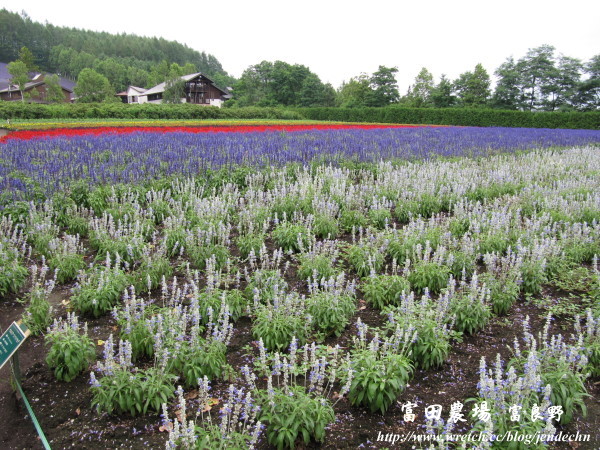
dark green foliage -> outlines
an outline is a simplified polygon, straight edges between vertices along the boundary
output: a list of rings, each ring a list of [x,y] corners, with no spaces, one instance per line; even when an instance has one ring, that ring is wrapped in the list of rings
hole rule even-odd
[[[335,218],[325,215],[321,214],[317,214],[314,221],[312,226],[313,232],[317,237],[322,238],[327,238],[332,239],[336,238],[339,233],[339,230],[337,221]]]
[[[328,279],[338,273],[338,271],[333,265],[332,257],[325,255],[309,255],[302,255],[299,257],[300,263],[297,273],[298,277],[304,280],[311,278],[316,274],[317,279],[325,278]]]
[[[252,333],[255,339],[262,339],[266,348],[271,351],[282,351],[288,348],[294,337],[298,340],[298,345],[303,345],[306,341],[307,336],[310,324],[305,317],[291,314],[283,308],[275,309],[271,311],[267,308],[261,308],[256,312],[256,317],[252,326]]]
[[[521,267],[521,274],[522,282],[521,289],[525,294],[538,295],[541,291],[542,285],[547,281],[547,277],[540,261],[525,261]]]
[[[325,428],[335,420],[334,410],[329,400],[317,397],[312,397],[306,393],[303,387],[294,386],[290,388],[291,394],[286,394],[282,389],[274,389],[273,404],[269,400],[265,391],[259,391],[259,403],[261,407],[261,413],[259,420],[267,424],[266,434],[269,443],[279,450],[285,448],[295,448],[295,442],[300,437],[307,446],[313,438],[316,442],[323,442],[325,435]]]
[[[133,274],[131,274],[132,280],[132,284],[134,285],[136,292],[148,292],[158,287],[162,280],[163,276],[168,279],[172,275],[173,271],[169,259],[163,256],[156,256],[152,257],[145,257],[141,264]]]
[[[461,251],[456,251],[452,253],[453,258],[452,263],[450,266],[450,271],[454,278],[458,279],[462,278],[463,274],[468,278],[472,276],[475,270],[476,261],[473,256]]]
[[[188,342],[184,342],[180,351],[173,363],[172,370],[176,373],[181,374],[187,387],[196,387],[198,384],[198,379],[205,376],[211,380],[222,378],[226,372],[227,368],[226,354],[227,348],[225,344],[219,341],[202,341],[193,345]]]
[[[199,246],[193,245],[187,249],[189,256],[193,263],[198,269],[202,270],[206,268],[206,261],[214,255],[217,269],[224,267],[227,261],[231,256],[227,247],[220,244],[207,244]]]
[[[237,239],[237,245],[241,254],[242,258],[247,258],[252,250],[256,256],[258,255],[261,248],[264,244],[264,240],[265,236],[262,234],[246,234],[248,235],[239,236]]]
[[[373,305],[375,308],[380,310],[389,305],[397,305],[403,292],[407,295],[410,291],[410,283],[406,278],[396,275],[380,275],[367,278],[361,289],[363,291],[365,300]]]
[[[57,276],[57,282],[61,284],[73,280],[77,276],[78,272],[86,267],[83,255],[77,254],[59,254],[54,256],[51,256],[48,262],[50,269],[54,270],[58,269]]]
[[[434,262],[430,262],[418,261],[408,276],[409,283],[417,293],[423,293],[426,287],[431,294],[438,294],[441,290],[447,286],[450,273],[450,269],[445,266],[442,266]]]
[[[145,414],[149,411],[160,412],[163,403],[167,403],[174,393],[175,389],[174,384],[177,378],[175,375],[164,373],[157,369],[151,368],[144,370],[139,370],[133,373],[120,368],[115,371],[114,375],[102,377],[98,381],[98,385],[94,385],[90,388],[93,396],[92,405],[96,407],[99,412],[103,411],[109,414],[116,413],[127,413],[133,416],[140,414]]]
[[[486,280],[487,286],[490,290],[490,299],[493,313],[497,315],[503,315],[507,313],[511,306],[515,303],[518,298],[520,290],[519,286],[515,281],[507,279],[505,280],[496,280],[493,276],[485,277],[483,278]]]
[[[387,209],[374,209],[369,211],[368,216],[370,223],[376,228],[382,230],[387,226],[391,226],[392,217],[391,212]]]
[[[201,315],[200,322],[202,325],[206,325],[209,321],[209,316],[208,311],[211,307],[213,316],[213,322],[218,316],[223,300],[228,307],[232,320],[237,320],[246,313],[248,302],[240,290],[234,289],[225,291],[225,290],[216,289],[208,292],[201,293],[198,299],[200,315]]]
[[[16,259],[9,258],[5,253],[0,253],[0,296],[4,296],[8,293],[17,293],[24,284],[28,274],[28,270]]]
[[[46,335],[46,343],[51,345],[46,360],[49,367],[54,370],[54,374],[57,379],[63,381],[70,382],[80,373],[88,367],[95,357],[95,352],[94,345],[90,339],[86,334],[82,334],[70,327],[64,327],[61,331],[52,333]]]
[[[411,357],[419,367],[425,370],[432,368],[440,367],[448,357],[451,347],[449,340],[449,336],[442,333],[431,320],[427,320],[419,324],[417,334],[417,341],[413,344]]]
[[[379,357],[368,349],[355,351],[352,357],[354,372],[349,394],[349,399],[353,405],[367,406],[371,412],[380,411],[383,415],[396,400],[399,394],[404,390],[413,370],[411,362],[404,355],[388,354]]]
[[[493,127],[557,128],[600,129],[600,112],[538,112],[497,110],[477,108],[406,108],[393,106],[385,108],[311,108],[295,109],[307,119],[319,120],[382,123],[404,123]]]
[[[101,268],[87,275],[86,280],[74,290],[74,294],[71,298],[71,303],[75,309],[85,315],[90,315],[94,317],[99,317],[106,312],[110,310],[118,303],[125,288],[129,285],[130,277],[121,270],[117,269],[111,269]]]
[[[283,293],[287,288],[287,284],[279,272],[275,270],[258,269],[253,273],[244,293],[247,299],[253,300],[256,291],[257,292],[261,301],[265,303],[269,301],[272,301],[276,294],[277,293]]]
[[[340,217],[339,222],[341,229],[347,232],[351,231],[353,227],[357,229],[360,227],[365,227],[368,221],[367,217],[360,211],[354,210],[348,209],[350,210],[343,210]]]
[[[294,224],[288,222],[284,222],[275,227],[272,233],[273,239],[276,245],[281,248],[286,252],[290,251],[295,252],[308,248],[311,233],[304,225]]]
[[[350,319],[354,314],[356,307],[354,298],[345,294],[340,295],[322,292],[310,296],[306,301],[307,309],[313,320],[313,327],[325,337],[332,334],[339,336],[348,323]]]
[[[347,261],[360,277],[365,277],[369,275],[372,270],[376,273],[382,269],[384,260],[384,255],[377,250],[367,246],[355,245],[351,245],[347,250]]]
[[[451,312],[455,317],[455,328],[458,332],[470,335],[485,327],[491,317],[491,311],[489,305],[476,299],[471,299],[466,295],[458,294],[458,296],[452,299]]]

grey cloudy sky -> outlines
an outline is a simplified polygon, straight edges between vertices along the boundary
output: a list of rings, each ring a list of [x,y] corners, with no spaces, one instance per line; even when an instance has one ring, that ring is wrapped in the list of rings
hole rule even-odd
[[[386,0],[357,1],[321,0],[288,1],[282,0],[234,0],[226,2],[151,2],[138,0],[89,2],[78,0],[2,0],[0,6],[17,13],[24,9],[33,20],[57,25],[115,33],[130,33],[146,36],[157,36],[183,43],[194,49],[213,54],[231,75],[239,77],[245,69],[264,60],[272,61],[279,60],[306,65],[324,81],[337,87],[344,81],[363,72],[372,73],[381,65],[396,66],[399,70],[397,77],[400,90],[403,94],[423,66],[432,72],[437,81],[443,72],[452,80],[481,62],[492,77],[495,69],[511,55],[517,59],[525,55],[528,49],[545,44],[554,45],[557,53],[587,61],[600,52],[600,2],[593,0],[506,0],[494,2],[479,0],[416,0],[411,2]]]

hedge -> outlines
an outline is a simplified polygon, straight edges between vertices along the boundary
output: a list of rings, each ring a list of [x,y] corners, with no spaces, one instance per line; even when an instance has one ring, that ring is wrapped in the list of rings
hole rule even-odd
[[[148,104],[98,103],[52,104],[30,104],[19,102],[5,102],[0,102],[0,125],[7,119],[99,119],[103,118],[126,119],[178,119],[182,120],[197,119],[280,119],[289,120],[302,119],[299,113],[281,108],[222,108],[189,104]]]
[[[302,119],[326,121],[384,123],[453,125],[462,126],[494,126],[511,127],[600,129],[600,111],[592,112],[535,112],[458,108],[405,108],[392,106],[383,108],[265,108],[258,107],[236,108],[221,108],[187,104],[174,105],[158,104],[131,105],[120,103],[96,104],[63,104],[47,105],[0,101],[0,126],[5,119],[83,119],[88,118],[143,119],[276,119],[291,120]]]
[[[426,124],[487,127],[491,126],[504,127],[557,128],[600,129],[600,111],[594,112],[536,112],[467,108],[404,108],[391,106],[384,108],[299,108],[295,110],[306,119],[330,121],[418,124]]]

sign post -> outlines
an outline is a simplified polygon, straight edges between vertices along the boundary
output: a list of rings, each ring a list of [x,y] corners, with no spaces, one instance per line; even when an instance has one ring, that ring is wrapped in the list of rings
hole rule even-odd
[[[21,386],[21,376],[18,353],[19,348],[31,333],[27,326],[20,321],[13,322],[0,338],[0,369],[4,366],[9,359],[11,359],[13,376],[20,395],[24,402],[28,412],[45,449],[50,450],[50,446]]]
[[[23,324],[20,322],[13,322],[0,338],[0,369],[4,366],[7,361],[14,355],[22,344],[31,333],[27,326]],[[20,372],[17,367],[18,374],[20,378]]]

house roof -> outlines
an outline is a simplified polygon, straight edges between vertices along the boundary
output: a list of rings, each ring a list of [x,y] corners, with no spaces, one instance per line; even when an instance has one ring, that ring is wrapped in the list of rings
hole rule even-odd
[[[130,88],[140,93],[142,93],[146,92],[146,89],[144,88],[134,86],[130,86],[127,88]]]
[[[206,78],[215,88],[221,91],[224,95],[228,95],[229,93],[215,85],[214,82],[200,72],[181,76],[182,81],[189,81],[199,76]],[[145,91],[142,95],[146,96],[147,95],[162,93],[165,91],[166,83],[167,82],[163,82]]]
[[[46,82],[42,79],[43,80],[35,81],[31,81],[25,84],[23,91],[27,91],[37,86],[43,85]],[[5,86],[0,86],[0,92],[8,92],[9,90],[14,91],[19,90],[18,86],[7,83],[7,85]],[[73,94],[73,90],[66,88],[63,86],[61,86],[63,89]]]
[[[6,63],[0,62],[0,91],[8,90],[10,83],[11,76],[8,70],[8,64]],[[76,83],[70,79],[59,76],[59,84],[66,90],[73,93]],[[42,75],[41,73],[30,73],[30,79],[34,80]],[[48,76],[48,73],[43,74]]]

